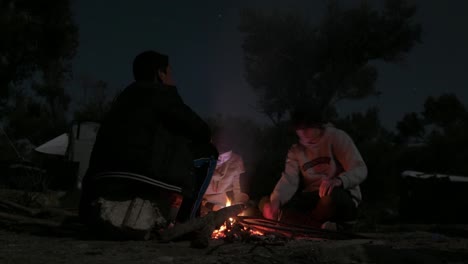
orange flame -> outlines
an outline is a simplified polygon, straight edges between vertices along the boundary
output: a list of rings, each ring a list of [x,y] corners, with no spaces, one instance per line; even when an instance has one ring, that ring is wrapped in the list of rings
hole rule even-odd
[[[234,223],[235,225],[235,221],[233,218],[229,218],[219,229],[213,231],[213,232],[211,236],[212,239],[221,239],[226,237],[226,233],[230,231],[229,228],[233,226]],[[249,230],[250,234],[253,235],[257,235],[262,236],[263,234],[262,232],[254,230],[250,230],[246,227],[243,227],[244,232],[245,231]],[[227,198],[226,205],[225,207],[231,206],[231,202],[229,198]]]

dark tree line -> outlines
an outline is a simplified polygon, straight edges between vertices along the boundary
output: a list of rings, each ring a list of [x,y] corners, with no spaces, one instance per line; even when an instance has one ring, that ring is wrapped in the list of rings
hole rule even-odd
[[[417,8],[403,0],[387,0],[384,10],[374,9],[367,1],[361,1],[357,7],[343,10],[337,1],[329,1],[325,15],[317,25],[310,24],[306,18],[295,14],[285,14],[277,11],[269,12],[254,10],[246,10],[242,12],[240,30],[244,35],[243,45],[245,65],[246,79],[258,96],[258,109],[276,123],[286,119],[289,111],[298,104],[315,104],[321,108],[333,111],[336,102],[345,99],[361,99],[378,93],[375,84],[378,73],[373,61],[398,62],[403,60],[406,55],[420,39],[420,25],[412,21]]]
[[[107,84],[102,80],[84,77],[79,78],[82,91],[80,97],[73,100],[68,93],[67,88],[73,79],[72,60],[76,54],[79,42],[79,32],[71,8],[71,0],[49,0],[45,1],[23,0],[1,0],[0,5],[0,123],[2,129],[0,136],[0,144],[2,151],[2,159],[17,159],[18,154],[13,150],[15,146],[20,155],[29,156],[31,146],[36,146],[69,130],[70,122],[74,120],[83,121],[99,121],[107,110],[112,99]],[[76,111],[70,114],[70,106],[73,103],[77,104]]]
[[[78,29],[73,19],[70,7],[70,1],[54,0],[43,1],[21,0],[5,0],[0,2],[0,35],[2,39],[0,46],[0,119],[7,133],[17,139],[26,138],[36,145],[46,138],[53,136],[59,131],[66,127],[66,114],[70,101],[70,96],[66,93],[65,88],[71,76],[71,61],[75,54],[78,44]]]

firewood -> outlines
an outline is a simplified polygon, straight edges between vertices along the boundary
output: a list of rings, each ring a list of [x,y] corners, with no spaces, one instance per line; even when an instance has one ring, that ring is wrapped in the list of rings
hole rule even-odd
[[[12,221],[19,224],[30,224],[43,226],[52,227],[58,227],[62,224],[60,222],[50,221],[51,220],[38,219],[19,215],[0,212],[0,220],[5,219],[3,220]]]
[[[25,213],[26,213],[31,216],[34,216],[40,213],[41,210],[36,208],[30,208],[14,202],[6,200],[0,200],[0,203],[5,206],[22,212]]]
[[[195,231],[200,231],[203,229],[202,233],[208,237],[210,237],[212,232],[218,227],[231,217],[234,217],[241,213],[245,208],[245,206],[241,204],[226,207],[215,212],[209,212],[205,217],[191,219],[184,223],[176,224],[174,227],[163,230],[160,234],[160,239],[164,242],[172,241],[173,240]]]
[[[3,208],[7,208],[12,209],[19,212],[27,214],[28,216],[32,216],[45,215],[45,214],[50,215],[66,217],[76,217],[77,215],[78,214],[63,209],[57,208],[32,208],[19,204],[18,203],[6,200],[0,200],[0,204]]]

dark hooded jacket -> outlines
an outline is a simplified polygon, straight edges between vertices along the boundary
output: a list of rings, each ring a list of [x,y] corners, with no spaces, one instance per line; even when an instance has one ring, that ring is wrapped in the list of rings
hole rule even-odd
[[[186,194],[193,194],[195,186],[194,180],[190,173],[193,167],[193,159],[198,158],[194,152],[194,146],[210,145],[211,133],[208,125],[182,101],[175,87],[166,86],[159,83],[141,82],[134,82],[125,89],[114,101],[110,111],[101,124],[91,156],[88,171],[83,181],[83,192],[87,192],[88,199],[92,199],[110,190],[109,185],[117,183],[118,179],[104,181],[99,181],[99,175],[103,173],[110,173],[118,176],[118,173],[123,172],[127,175],[135,175],[134,179],[143,183],[156,183],[162,186],[177,186]]]

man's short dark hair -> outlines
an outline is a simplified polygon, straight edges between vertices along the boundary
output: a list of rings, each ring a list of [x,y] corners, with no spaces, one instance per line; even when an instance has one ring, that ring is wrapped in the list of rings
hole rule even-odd
[[[155,77],[160,78],[157,74],[158,71],[166,72],[166,69],[169,64],[169,59],[167,55],[161,54],[152,50],[143,52],[136,56],[133,62],[133,73],[135,81],[154,81]]]
[[[324,110],[322,108],[315,106],[307,105],[305,106],[299,106],[291,111],[291,124],[294,129],[304,128],[317,127],[322,127],[327,122],[325,116]]]

